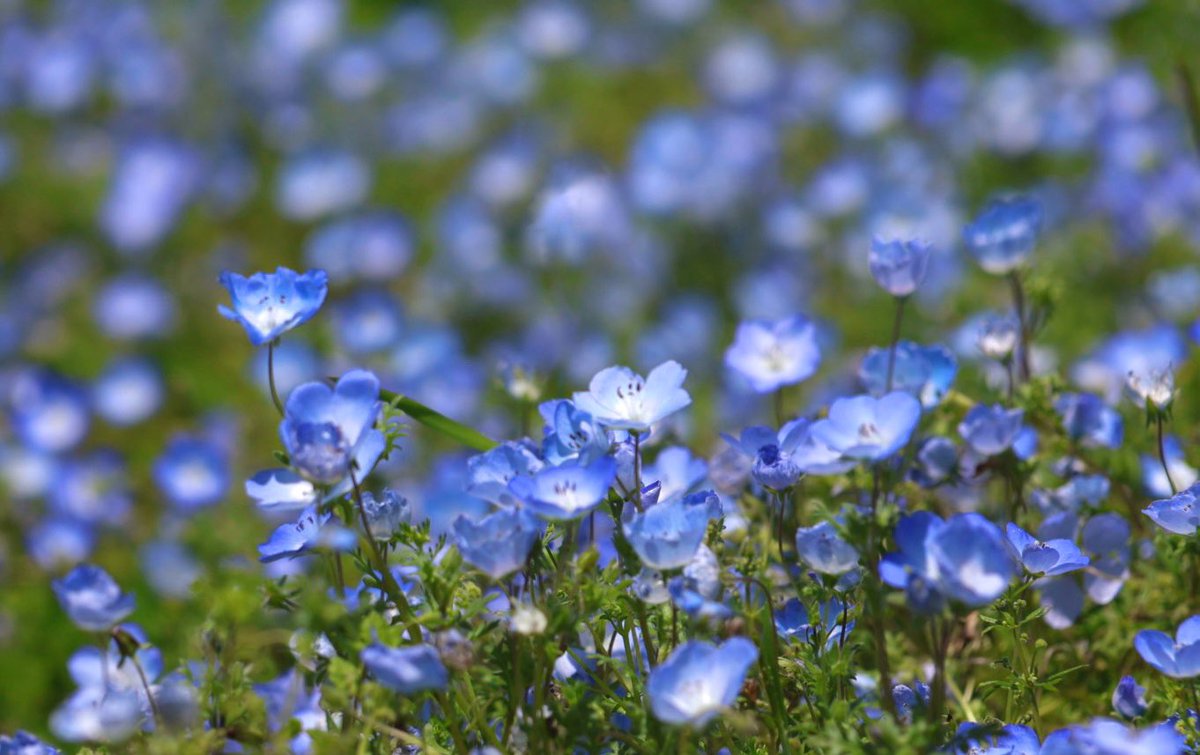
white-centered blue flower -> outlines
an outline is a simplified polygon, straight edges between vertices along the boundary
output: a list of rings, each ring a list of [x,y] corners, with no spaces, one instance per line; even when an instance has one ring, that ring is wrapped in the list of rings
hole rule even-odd
[[[314,316],[325,300],[328,290],[326,273],[322,270],[311,270],[301,275],[287,268],[280,267],[272,274],[260,272],[247,277],[228,271],[221,272],[220,281],[230,292],[232,308],[220,304],[217,309],[221,315],[242,325],[253,344],[259,346],[270,342]]]
[[[624,366],[614,366],[603,369],[591,379],[588,392],[576,392],[572,398],[576,407],[592,416],[600,424],[610,428],[642,433],[649,431],[652,425],[690,404],[692,398],[682,386],[688,371],[675,361],[667,361],[653,369],[646,379]]]

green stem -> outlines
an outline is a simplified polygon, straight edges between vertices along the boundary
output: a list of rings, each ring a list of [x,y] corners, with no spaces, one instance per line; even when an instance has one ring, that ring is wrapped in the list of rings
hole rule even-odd
[[[359,483],[352,468],[349,473],[352,484],[354,499],[359,515],[364,537],[368,544],[375,568],[379,573],[379,580],[381,586],[395,604],[400,616],[407,622],[413,618],[413,612],[406,595],[395,579],[377,543],[371,534]]]
[[[1162,410],[1156,410],[1157,438],[1157,446],[1158,456],[1171,491],[1173,497],[1178,491],[1176,485],[1171,476],[1165,453],[1164,434],[1164,420]]]
[[[895,361],[897,346],[901,332],[901,328],[907,297],[896,297],[896,307],[889,350],[885,386],[885,392],[891,392],[893,384]]]
[[[1028,382],[1031,376],[1030,357],[1029,353],[1030,331],[1026,309],[1024,290],[1018,272],[1014,270],[1008,276],[1019,327],[1019,347],[1018,362],[1020,369],[1020,374],[1023,382]]]
[[[284,416],[285,412],[284,408],[277,391],[274,373],[274,349],[280,339],[275,339],[268,344],[268,356],[267,361],[269,388],[271,397],[274,405],[280,416]]]
[[[867,550],[868,571],[867,596],[871,605],[871,623],[877,666],[880,676],[880,700],[885,711],[892,716],[896,715],[895,703],[891,693],[891,676],[886,644],[886,634],[883,621],[884,603],[882,596],[882,584],[878,576],[878,568],[881,545],[879,536],[877,511],[881,492],[881,473],[877,464],[873,470],[873,480]]]

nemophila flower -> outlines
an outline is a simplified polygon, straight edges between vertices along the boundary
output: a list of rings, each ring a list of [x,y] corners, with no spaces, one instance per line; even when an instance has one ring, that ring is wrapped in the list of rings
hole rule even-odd
[[[220,448],[203,438],[181,435],[171,440],[167,447],[154,463],[153,475],[158,488],[163,492],[169,502],[181,510],[190,511],[216,503],[223,497],[230,484],[230,475],[228,461]]]
[[[1163,369],[1152,369],[1144,371],[1129,371],[1126,385],[1130,393],[1141,403],[1145,405],[1151,405],[1159,409],[1166,408],[1174,400],[1176,389],[1173,369],[1169,367]]]
[[[138,273],[128,273],[115,278],[106,283],[95,296],[92,307],[93,319],[104,334],[115,340],[138,340],[162,336],[173,328],[177,316],[175,299],[163,283],[151,277]]]
[[[932,249],[932,245],[925,241],[917,239],[901,239],[885,240],[877,236],[872,239],[869,257],[869,266],[872,275],[880,286],[891,295],[897,297],[906,297],[915,292],[925,278]]]
[[[1108,497],[1111,485],[1107,477],[1100,475],[1077,475],[1072,477],[1063,485],[1051,491],[1035,490],[1031,496],[1032,500],[1044,514],[1048,515],[1059,512],[1075,512],[1085,505],[1097,506]]]
[[[96,535],[92,527],[71,518],[50,517],[29,528],[26,537],[26,544],[29,555],[43,569],[49,571],[59,567],[76,565],[89,557],[95,548]]]
[[[123,624],[116,631],[139,646],[132,654],[142,672],[129,661],[116,638],[111,639],[104,650],[94,647],[84,647],[74,653],[68,663],[68,671],[82,694],[97,692],[102,695],[112,693],[132,693],[140,701],[141,711],[147,720],[152,716],[153,711],[141,674],[145,674],[147,684],[153,685],[161,675],[164,667],[161,650],[149,645],[147,636],[140,626],[133,624]],[[155,687],[151,686],[150,693],[155,692]]]
[[[1197,501],[1197,495],[1200,491],[1200,484],[1196,484],[1167,499],[1155,501],[1142,511],[1160,527],[1175,534],[1186,535],[1193,535],[1200,524],[1200,505]]]
[[[321,705],[321,686],[314,686],[310,691],[303,674],[294,667],[270,682],[253,685],[254,693],[263,701],[267,716],[268,729],[272,732],[278,732],[293,725],[298,733],[288,743],[289,750],[298,755],[304,755],[312,750],[312,739],[308,731],[325,731],[327,727],[327,716]]]
[[[452,540],[467,562],[494,579],[499,579],[523,568],[533,545],[542,534],[542,525],[531,515],[522,509],[512,508],[498,510],[478,520],[462,515],[455,519],[452,529]]]
[[[1155,630],[1141,630],[1134,637],[1134,647],[1146,662],[1162,673],[1173,678],[1190,678],[1200,675],[1200,616],[1193,616],[1180,624],[1173,640],[1167,633]]]
[[[978,348],[986,356],[993,359],[1003,360],[1012,355],[1019,342],[1019,322],[1016,317],[1007,314],[986,317],[982,322],[978,335]]]
[[[373,428],[380,409],[378,380],[372,373],[361,370],[353,370],[344,374],[333,388],[321,382],[307,383],[296,388],[288,398],[280,428],[280,435],[288,452],[291,464],[298,472],[316,483],[330,485],[341,482],[351,474],[361,481],[371,470],[383,450],[384,441],[383,432]],[[360,453],[366,454],[369,449],[369,464],[361,463]]]
[[[1114,720],[1098,718],[1088,724],[1068,727],[1048,734],[1039,755],[1072,755],[1076,753],[1103,755],[1180,755],[1187,751],[1185,737],[1171,724],[1165,723],[1139,730],[1130,728]]]
[[[1141,687],[1132,676],[1125,675],[1121,678],[1112,695],[1112,704],[1114,711],[1124,718],[1132,720],[1144,715],[1148,707],[1145,698],[1145,688]]]
[[[139,560],[148,583],[159,595],[179,599],[185,599],[189,596],[194,585],[203,573],[203,567],[195,557],[182,544],[168,540],[157,540],[146,543],[139,550]]]
[[[840,644],[849,636],[857,622],[848,619],[854,607],[836,598],[822,602],[819,607],[818,618],[815,623],[811,623],[807,609],[799,599],[791,598],[773,614],[773,620],[779,637],[789,642],[807,643],[814,633],[823,634],[823,647],[827,649]]]
[[[771,490],[782,491],[793,486],[804,471],[793,455],[809,432],[810,424],[806,419],[798,419],[785,424],[777,433],[769,428],[761,426],[747,427],[737,439],[725,434],[721,435],[729,445],[752,460],[751,474],[755,482]],[[831,461],[839,459],[841,455],[830,450]]]
[[[369,165],[352,153],[339,149],[316,147],[295,154],[283,165],[277,175],[276,189],[274,193],[275,203],[281,214],[290,219],[306,221],[349,209],[363,200],[370,189],[371,173]]]
[[[1072,439],[1082,441],[1083,445],[1116,448],[1120,446],[1123,438],[1123,420],[1118,413],[1093,394],[1064,393],[1056,400],[1054,405],[1062,420],[1064,428]]]
[[[797,554],[808,566],[820,573],[835,575],[842,574],[856,567],[859,556],[857,550],[843,539],[832,524],[826,521],[810,527],[798,528],[795,537]]]
[[[658,366],[644,379],[627,367],[615,366],[603,369],[592,378],[588,393],[576,392],[572,398],[577,408],[590,414],[603,426],[638,433],[648,432],[652,425],[690,404],[692,398],[682,386],[688,372],[675,361],[668,361]]]
[[[702,544],[691,561],[684,567],[682,575],[672,578],[667,586],[672,602],[691,618],[715,621],[732,615],[731,609],[722,601],[721,568],[717,558],[711,549]]]
[[[113,425],[124,427],[141,423],[155,414],[162,404],[165,394],[165,388],[162,376],[150,361],[139,358],[117,359],[109,364],[92,384],[90,390],[91,404],[97,415]]]
[[[993,200],[963,231],[963,239],[967,248],[983,270],[989,273],[999,275],[1007,274],[1022,265],[1033,250],[1041,229],[1043,213],[1040,203],[1026,197],[1018,196]]]
[[[377,540],[388,540],[394,535],[401,525],[411,520],[411,513],[407,499],[394,490],[386,489],[378,498],[369,491],[362,492],[362,503],[370,535]]]
[[[910,471],[911,478],[924,487],[932,487],[948,479],[958,467],[958,449],[950,439],[943,436],[933,436],[924,440],[919,447],[916,456],[916,462]]]
[[[891,390],[906,392],[920,399],[921,405],[928,408],[937,405],[952,386],[957,374],[957,362],[952,353],[943,347],[936,345],[927,347],[903,339],[896,344]],[[871,348],[859,367],[859,377],[867,391],[874,396],[881,396],[889,390],[887,383],[887,370],[891,348]]]
[[[78,690],[50,716],[50,729],[57,738],[71,742],[120,742],[134,734],[143,723],[145,719],[142,703],[137,694],[131,690],[123,691],[90,688]]]
[[[294,558],[319,547],[327,547],[334,550],[349,550],[357,544],[357,538],[353,532],[333,521],[330,513],[320,514],[315,506],[310,506],[304,510],[294,522],[282,524],[273,531],[266,542],[258,546],[261,562],[268,563],[284,558]]]
[[[100,450],[87,456],[70,460],[59,467],[55,483],[48,492],[50,507],[55,513],[90,524],[120,526],[127,520],[132,506],[132,495],[129,488],[125,463],[119,455],[112,451]]]
[[[643,564],[651,569],[671,569],[683,567],[692,560],[705,536],[709,520],[721,516],[721,503],[713,491],[703,491],[681,498],[677,498],[647,506],[641,512],[632,506],[625,506],[622,518],[622,526],[625,536]]]
[[[984,752],[993,755],[1040,755],[1044,752],[1036,732],[1028,726],[1013,724],[1007,724],[1001,727],[998,734],[991,734],[979,724],[971,722],[963,722],[959,726],[951,743],[953,754],[958,755],[979,755]],[[1057,755],[1068,755],[1067,751]]]
[[[754,320],[741,323],[736,331],[733,343],[726,352],[724,359],[726,366],[745,379],[756,393],[770,393],[782,387],[798,383],[813,375],[820,365],[821,354],[815,325],[806,317],[797,315],[774,322]]]
[[[653,461],[643,468],[642,477],[644,481],[656,481],[659,485],[659,500],[663,502],[674,500],[692,492],[705,479],[707,472],[707,464],[704,459],[694,456],[688,448],[681,446],[668,446],[659,451]]]
[[[836,399],[830,407],[828,417],[814,423],[810,431],[815,439],[844,456],[855,459],[875,461],[891,456],[907,443],[920,418],[922,405],[908,393],[896,391],[879,398],[865,395]]]
[[[403,273],[415,250],[416,244],[412,229],[404,217],[392,211],[368,210],[339,217],[319,227],[306,239],[304,255],[309,265],[325,270],[333,282],[344,282],[356,279],[382,282],[394,280]]]
[[[465,489],[473,495],[500,505],[512,506],[516,500],[508,485],[518,477],[533,475],[544,468],[545,464],[538,456],[535,449],[528,440],[516,441],[507,441],[483,453],[471,457],[467,463],[468,475]]]
[[[317,502],[320,498],[320,493],[314,484],[289,469],[283,468],[274,468],[260,471],[246,480],[244,487],[247,495],[254,500],[260,509],[270,512],[281,512],[300,511]]]
[[[1139,330],[1125,330],[1113,335],[1072,367],[1071,376],[1074,382],[1086,389],[1097,392],[1108,402],[1115,403],[1120,400],[1122,392],[1132,392],[1129,380],[1131,373],[1141,389],[1147,392],[1166,393],[1171,387],[1164,382],[1174,366],[1183,362],[1189,354],[1186,341],[1175,325],[1163,323]]]
[[[995,456],[1009,449],[1015,440],[1022,426],[1024,411],[1020,409],[1008,409],[998,404],[990,406],[976,403],[967,413],[958,427],[958,431],[973,451],[983,456]]]
[[[510,482],[509,489],[525,508],[542,518],[554,520],[570,520],[577,519],[588,513],[601,502],[614,482],[616,475],[616,462],[608,457],[603,457],[587,465],[573,463],[551,468],[546,468],[529,477],[517,477]]]
[[[929,686],[917,680],[912,687],[904,684],[893,685],[892,692],[893,700],[895,704],[898,718],[901,722],[911,724],[914,711],[931,703],[931,690]]]
[[[101,568],[90,564],[82,564],[77,566],[63,578],[52,582],[52,587],[63,609],[77,626],[88,631],[106,631],[118,623],[133,611],[135,603],[134,595],[122,591],[113,578]]]
[[[390,647],[377,641],[362,650],[360,656],[365,667],[379,683],[404,695],[411,695],[427,690],[440,690],[448,684],[449,676],[436,649],[428,644],[400,647]]]
[[[62,453],[78,445],[86,435],[90,424],[87,395],[79,386],[55,373],[44,370],[30,370],[19,374],[11,385],[8,398],[13,431],[22,443],[30,448],[51,453]]]
[[[1020,564],[1031,574],[1051,576],[1059,575],[1087,567],[1090,561],[1070,539],[1058,538],[1043,542],[1034,537],[1014,523],[1008,523],[1006,527],[1006,540]]]
[[[664,723],[702,728],[714,717],[735,703],[749,668],[757,660],[758,650],[752,641],[735,636],[718,647],[706,642],[691,640],[678,648],[659,666],[652,671],[647,682],[647,692],[653,714]]]
[[[1083,527],[1080,539],[1083,551],[1090,559],[1090,566],[1083,574],[1082,585],[1077,574],[1042,578],[1035,583],[1042,607],[1047,609],[1043,619],[1053,628],[1062,629],[1072,625],[1082,611],[1085,598],[1099,605],[1107,605],[1118,595],[1129,576],[1130,552],[1130,525],[1118,514],[1106,513],[1092,516]],[[1071,535],[1072,528],[1060,527],[1054,532],[1040,530],[1038,534],[1044,538]]]
[[[269,343],[313,317],[324,302],[328,290],[326,273],[320,269],[301,274],[280,266],[275,273],[256,273],[249,277],[227,271],[221,272],[220,281],[230,292],[232,308],[219,304],[218,311],[226,318],[240,323],[255,346]]]
[[[0,755],[60,755],[60,750],[44,742],[29,732],[18,730],[13,736],[0,735]]]
[[[542,448],[544,456],[549,463],[558,464],[574,459],[588,463],[607,453],[611,444],[608,433],[595,420],[590,414],[577,408],[572,401],[563,399],[541,403],[539,411],[546,425],[546,429]]]
[[[1170,475],[1169,481],[1162,465],[1162,462],[1156,454],[1140,454],[1143,485],[1148,493],[1159,498],[1167,498],[1172,496],[1171,482],[1180,488],[1189,488],[1200,479],[1197,469],[1188,464],[1178,437],[1173,435],[1165,435],[1163,449]]]
[[[332,319],[337,335],[337,343],[352,354],[367,354],[380,352],[395,344],[402,334],[403,322],[399,305],[391,295],[382,290],[362,290],[345,299],[338,301],[333,308]]]

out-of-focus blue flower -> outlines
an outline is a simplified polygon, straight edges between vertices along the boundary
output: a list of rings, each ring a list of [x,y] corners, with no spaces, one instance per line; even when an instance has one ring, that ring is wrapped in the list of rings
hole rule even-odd
[[[333,521],[330,513],[320,514],[315,506],[310,506],[304,510],[294,522],[282,524],[273,531],[266,542],[258,546],[261,562],[268,563],[285,558],[296,558],[318,547],[326,547],[331,549],[344,551],[353,548],[358,541],[354,532]]]
[[[77,626],[87,631],[108,631],[134,610],[135,600],[133,595],[122,591],[113,578],[101,568],[90,564],[80,564],[60,580],[55,580],[51,585],[63,609]]]
[[[60,750],[42,741],[32,734],[24,731],[18,730],[13,736],[0,735],[0,755],[60,755]]]
[[[291,752],[301,755],[311,752],[312,742],[309,731],[322,731],[326,729],[327,716],[321,705],[321,690],[318,685],[309,690],[303,675],[298,668],[293,668],[270,682],[254,685],[253,690],[262,700],[266,709],[268,727],[271,732],[278,732],[294,721],[298,724],[299,733],[288,742]]]
[[[1180,755],[1187,751],[1185,737],[1169,722],[1139,730],[1130,728],[1114,720],[1098,718],[1088,724],[1072,726],[1053,732],[1047,736],[1039,755],[1073,755],[1080,753],[1091,755]]]
[[[463,514],[455,519],[452,529],[453,541],[466,561],[494,579],[499,579],[523,568],[534,543],[542,534],[542,526],[536,519],[522,509],[511,508],[498,510],[477,520]]]
[[[633,241],[633,229],[622,191],[610,176],[592,169],[567,166],[559,171],[536,201],[532,222],[527,229],[526,246],[533,261],[542,265],[555,260],[577,265],[597,252],[612,252]]]
[[[448,683],[449,675],[435,648],[427,644],[395,648],[376,642],[361,650],[360,656],[366,668],[379,683],[404,695],[412,695],[422,691],[443,689]]]
[[[185,511],[190,511],[217,503],[225,495],[230,483],[230,473],[228,461],[220,448],[204,438],[181,435],[171,440],[164,451],[155,462],[153,469],[154,480],[159,488],[173,505]]]
[[[1194,616],[1180,623],[1174,639],[1165,633],[1157,630],[1141,630],[1134,637],[1134,647],[1146,662],[1162,673],[1173,678],[1189,678],[1200,675],[1200,616]]]
[[[1186,490],[1200,480],[1200,473],[1186,461],[1182,447],[1177,436],[1167,434],[1164,438],[1163,451],[1170,474],[1169,480],[1163,468],[1162,462],[1157,455],[1143,454],[1140,457],[1143,484],[1147,492],[1159,498],[1167,498],[1172,496],[1171,483]]]
[[[741,323],[737,328],[733,342],[726,352],[724,359],[727,367],[746,379],[756,393],[770,393],[782,387],[798,383],[813,375],[820,365],[821,353],[814,324],[803,315],[796,315],[774,322],[754,320]]]
[[[339,150],[318,148],[299,153],[289,159],[279,173],[275,196],[276,205],[285,217],[295,220],[311,220],[353,207],[366,198],[372,178],[369,165],[354,154]]]
[[[835,575],[842,574],[849,571],[857,566],[859,555],[857,550],[843,539],[831,523],[826,521],[813,526],[798,528],[795,537],[796,547],[798,556],[813,569],[821,573]]]
[[[386,489],[378,498],[369,491],[362,492],[362,504],[370,535],[377,540],[389,540],[399,528],[401,524],[408,523],[411,518],[411,512],[406,498],[394,490]]]
[[[53,712],[50,719],[50,727],[55,736],[63,740],[73,742],[120,742],[131,736],[142,723],[145,717],[142,704],[137,693],[131,690],[105,690],[102,686],[78,690],[62,705]]]
[[[164,139],[149,139],[130,143],[120,151],[108,191],[100,211],[99,224],[109,242],[118,250],[129,253],[144,253],[160,243],[172,229],[196,186],[199,170],[197,155],[185,145]]]
[[[396,343],[402,333],[402,318],[399,304],[385,291],[372,289],[359,291],[338,303],[333,309],[333,321],[338,337],[337,343],[353,354],[365,354],[383,351]]]
[[[1145,698],[1145,689],[1139,685],[1132,676],[1126,675],[1121,678],[1112,695],[1112,707],[1123,718],[1131,720],[1142,716],[1148,708]]]
[[[380,410],[378,379],[372,373],[362,370],[353,370],[344,374],[333,388],[322,382],[307,383],[295,389],[288,398],[280,428],[280,434],[294,468],[312,481],[323,484],[337,484],[350,475],[359,480],[365,478],[382,452],[384,443],[383,433],[373,427]],[[366,465],[362,457],[369,450]]]
[[[80,443],[86,435],[90,424],[86,394],[81,388],[56,373],[42,370],[31,370],[18,375],[10,389],[9,402],[12,427],[20,441],[30,448],[51,453],[59,453],[70,450]]]
[[[841,644],[854,628],[856,621],[848,619],[854,607],[834,597],[820,604],[817,623],[810,623],[808,612],[803,603],[796,598],[790,598],[774,615],[775,628],[780,637],[790,642],[808,642],[814,633],[823,633],[825,649]]]
[[[998,528],[979,514],[959,514],[945,521],[928,512],[918,512],[901,518],[896,527],[895,539],[900,551],[885,555],[879,566],[880,577],[886,584],[906,590],[910,606],[919,613],[935,613],[941,609],[945,597],[956,600],[970,607],[978,607],[989,604],[1001,595],[1011,582],[1015,569]]]
[[[691,726],[696,729],[703,728],[712,718],[733,705],[739,694],[747,672],[758,656],[758,650],[752,641],[736,636],[718,647],[706,642],[691,640],[675,650],[665,661],[652,671],[647,682],[647,691],[654,716],[667,724]]]
[[[920,399],[921,405],[928,408],[938,404],[953,384],[958,370],[957,361],[946,348],[936,345],[927,347],[908,341],[900,340],[896,345],[891,390],[905,391]],[[859,377],[868,392],[876,396],[882,396],[887,390],[887,367],[890,356],[890,348],[871,348],[859,367]]]
[[[95,546],[95,533],[91,527],[74,519],[61,517],[53,517],[42,521],[29,529],[26,538],[28,551],[32,559],[45,570],[49,571],[61,566],[72,566],[78,564],[89,557]]]
[[[578,519],[593,509],[602,501],[615,480],[617,463],[609,457],[602,457],[587,465],[570,463],[557,467],[543,469],[532,476],[514,478],[508,488],[526,509],[543,518],[554,520],[569,520]]]
[[[60,515],[70,517],[85,523],[119,526],[126,522],[132,507],[132,496],[129,486],[125,464],[120,455],[108,450],[101,450],[86,456],[68,461],[59,468],[55,482],[48,492],[51,510]]]
[[[342,282],[356,279],[384,282],[396,279],[403,273],[414,253],[416,244],[410,224],[397,213],[373,210],[338,218],[318,228],[308,239],[305,245],[305,259],[310,266],[325,270],[332,282]]]
[[[830,407],[828,417],[814,423],[811,432],[815,439],[846,457],[856,459],[876,461],[891,456],[907,443],[920,418],[922,405],[908,393],[896,391],[879,398],[865,395],[836,399]]]
[[[230,292],[232,309],[223,305],[218,305],[218,311],[226,318],[240,323],[254,345],[259,346],[270,342],[308,320],[319,310],[327,295],[327,278],[324,270],[312,270],[301,275],[287,268],[278,267],[275,273],[256,273],[248,277],[227,271],[221,272],[220,281]]]
[[[1026,570],[1035,575],[1055,576],[1084,568],[1091,562],[1070,539],[1057,538],[1042,542],[1012,522],[1006,526],[1006,539],[1014,555]]]
[[[886,240],[877,236],[872,239],[869,260],[870,271],[878,284],[892,296],[906,297],[915,292],[925,278],[932,249],[931,245],[925,241],[914,239],[900,239]]]
[[[1143,512],[1160,527],[1172,533],[1192,536],[1200,525],[1200,507],[1197,503],[1197,495],[1200,491],[1200,484],[1195,484],[1170,498],[1152,502]]]
[[[958,466],[958,449],[949,438],[942,436],[934,436],[926,439],[921,443],[916,456],[916,463],[910,473],[919,484],[926,487],[934,486],[948,479]]]
[[[1093,394],[1064,393],[1056,400],[1054,405],[1062,420],[1065,429],[1071,438],[1081,441],[1084,445],[1116,448],[1120,446],[1123,438],[1123,420],[1118,413]]]
[[[596,423],[591,415],[577,408],[572,401],[563,399],[545,402],[539,406],[539,411],[546,425],[543,452],[549,463],[560,464],[573,458],[588,463],[608,452],[611,444],[607,433]]]
[[[983,731],[981,725],[973,722],[963,722],[959,726],[951,743],[954,755],[973,755],[984,752],[994,755],[1040,755],[1043,751],[1036,732],[1028,726],[1013,724],[1005,724],[998,735],[992,736]]]
[[[500,505],[512,506],[516,500],[508,485],[519,477],[531,476],[542,470],[545,465],[528,441],[507,441],[483,453],[471,457],[467,462],[468,474],[465,488],[471,494]]]
[[[625,536],[644,565],[653,569],[671,569],[683,567],[693,559],[706,533],[708,521],[721,515],[720,501],[713,491],[703,491],[688,496],[647,505],[642,512],[627,504],[623,512],[622,525]]]
[[[148,543],[140,549],[140,562],[149,584],[161,595],[178,599],[186,599],[191,593],[193,586],[202,574],[202,566],[183,545],[167,540],[157,540]]]
[[[1174,400],[1176,390],[1173,370],[1169,368],[1159,370],[1150,370],[1145,372],[1129,371],[1126,385],[1129,391],[1142,405],[1152,405],[1157,408],[1164,409]]]
[[[695,457],[685,446],[669,446],[660,450],[652,463],[646,465],[643,469],[643,481],[656,481],[660,487],[658,499],[663,502],[674,500],[694,491],[707,475],[707,464],[704,459]]]
[[[96,413],[111,424],[123,427],[137,424],[151,417],[161,406],[165,397],[165,388],[161,374],[150,361],[136,357],[118,359],[109,364],[91,386],[91,404]]]
[[[904,684],[893,685],[892,693],[897,711],[897,716],[903,722],[912,723],[914,711],[923,706],[929,705],[931,700],[931,690],[929,686],[917,680],[912,687]]]
[[[1084,389],[1097,392],[1109,403],[1117,403],[1125,392],[1132,392],[1131,376],[1146,396],[1153,392],[1164,404],[1174,388],[1169,383],[1171,371],[1188,357],[1187,342],[1177,327],[1168,323],[1161,323],[1144,329],[1123,330],[1108,338],[1071,368],[1071,379]]]
[[[1040,203],[1029,198],[1018,196],[994,200],[963,230],[963,240],[968,250],[986,272],[998,275],[1007,274],[1023,264],[1033,250],[1042,226],[1042,209]]]
[[[93,301],[92,312],[95,322],[107,336],[116,340],[137,340],[157,337],[166,333],[174,326],[176,318],[176,305],[174,297],[158,280],[140,273],[132,272],[116,277],[104,284],[97,292]]]
[[[983,456],[995,456],[1009,449],[1015,440],[1022,426],[1024,411],[1020,409],[1008,409],[998,404],[990,406],[976,403],[967,413],[958,427],[958,432],[973,450]]]
[[[721,568],[717,558],[711,549],[702,544],[691,561],[684,567],[682,575],[672,578],[667,586],[672,602],[686,613],[689,617],[714,621],[726,618],[732,614],[732,610],[721,600],[722,587],[720,579]]]
[[[645,379],[626,367],[614,366],[602,370],[591,379],[588,392],[576,392],[572,398],[577,408],[590,414],[603,426],[638,433],[648,432],[652,425],[691,404],[691,397],[682,386],[688,372],[675,361],[668,361],[653,369]]]
[[[1120,16],[1142,4],[1143,0],[1009,0],[1046,24],[1083,30],[1103,28],[1104,23]],[[1047,755],[1059,755],[1055,753]]]
[[[1020,326],[1018,319],[1010,314],[988,316],[982,323],[978,335],[977,343],[980,351],[986,356],[993,359],[1002,360],[1006,359],[1013,354],[1019,344]]]

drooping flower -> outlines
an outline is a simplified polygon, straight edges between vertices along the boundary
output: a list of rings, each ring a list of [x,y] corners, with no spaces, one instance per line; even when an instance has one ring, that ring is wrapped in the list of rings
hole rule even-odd
[[[1013,444],[1022,427],[1024,413],[1023,409],[1008,409],[998,404],[990,406],[976,403],[967,413],[958,427],[958,432],[974,451],[983,456],[995,456],[1009,449]]]
[[[702,728],[715,716],[735,703],[749,668],[757,660],[758,650],[752,641],[741,637],[735,637],[718,646],[702,641],[691,640],[675,650],[663,663],[652,671],[647,682],[647,690],[653,714],[664,723]]]
[[[319,513],[317,507],[311,506],[301,512],[296,521],[283,524],[276,528],[265,542],[258,546],[261,562],[268,563],[284,558],[295,558],[319,547],[326,547],[335,550],[349,550],[355,546],[357,539],[355,534],[335,521],[329,513]]]
[[[384,448],[384,434],[373,427],[380,410],[378,379],[371,373],[363,370],[353,370],[344,374],[333,388],[321,382],[307,383],[296,388],[287,399],[284,418],[280,425],[280,434],[293,467],[313,482],[329,485],[341,482],[351,474],[361,482],[368,474]]]
[[[230,292],[232,308],[219,304],[218,311],[226,318],[240,323],[254,345],[259,346],[270,342],[308,320],[319,310],[327,295],[327,276],[323,270],[314,270],[301,274],[280,266],[273,274],[260,272],[248,277],[227,271],[221,273],[220,282]]]
[[[704,538],[709,520],[721,516],[720,499],[711,491],[703,491],[695,494],[646,506],[643,511],[638,511],[632,506],[625,506],[622,518],[623,533],[644,565],[652,569],[671,569],[683,567],[692,560]]]
[[[920,239],[901,239],[885,240],[877,236],[872,239],[869,257],[869,266],[872,275],[880,286],[891,295],[897,297],[906,297],[915,292],[925,278],[932,249],[932,245]]]
[[[122,591],[113,578],[101,568],[90,564],[80,564],[60,580],[55,580],[51,585],[63,609],[77,626],[88,631],[105,631],[113,627],[133,611],[135,603],[134,595]]]
[[[577,408],[592,415],[601,425],[615,429],[624,429],[636,434],[649,431],[652,425],[690,404],[692,398],[682,386],[688,372],[675,361],[667,361],[653,369],[645,379],[627,367],[615,366],[603,369],[592,378],[588,392],[576,392],[572,398]]]
[[[389,540],[401,525],[410,522],[411,512],[407,499],[393,489],[385,489],[378,498],[369,491],[362,492],[362,504],[370,535],[377,540]]]
[[[1180,623],[1174,638],[1159,630],[1141,630],[1134,637],[1134,647],[1146,662],[1166,676],[1182,679],[1200,676],[1200,616],[1193,616]]]
[[[873,461],[889,457],[907,443],[920,418],[921,407],[918,401],[907,393],[896,391],[879,398],[865,395],[836,399],[830,408],[828,417],[813,424],[811,431],[815,439],[846,457]]]
[[[1200,505],[1197,501],[1197,496],[1200,492],[1199,482],[1169,498],[1152,502],[1143,512],[1160,527],[1175,534],[1192,536],[1200,525]]]
[[[616,475],[616,462],[609,457],[603,457],[586,466],[574,463],[544,469],[532,476],[517,477],[510,482],[509,489],[525,508],[543,518],[555,520],[570,520],[577,519],[588,513],[602,501],[613,483]]]
[[[1139,402],[1163,409],[1170,405],[1174,398],[1176,393],[1174,373],[1170,366],[1160,369],[1149,368],[1143,371],[1130,370],[1126,384],[1129,391]]]
[[[782,387],[801,382],[815,373],[820,364],[821,354],[815,325],[800,314],[774,322],[755,320],[744,322],[738,326],[733,343],[725,353],[725,365],[746,379],[756,393],[770,393]]]
[[[874,396],[881,396],[890,390],[904,391],[919,399],[922,406],[927,408],[937,405],[951,388],[957,375],[957,361],[950,351],[940,345],[924,346],[910,341],[902,340],[896,344],[891,389],[887,383],[888,364],[892,357],[890,348],[871,348],[859,367],[859,377],[867,391]]]
[[[1016,558],[1029,573],[1036,575],[1054,576],[1085,568],[1091,561],[1071,539],[1057,538],[1046,541],[1039,540],[1012,522],[1006,526],[1006,540]]]
[[[997,275],[1007,274],[1022,265],[1033,250],[1042,224],[1042,210],[1039,203],[1027,197],[1017,197],[997,199],[989,203],[973,222],[964,228],[963,237],[966,247],[984,271]]]
[[[834,575],[843,574],[857,566],[859,555],[857,550],[843,539],[831,523],[826,521],[813,526],[798,528],[795,537],[797,554],[808,566],[820,573]]]
[[[1132,676],[1126,675],[1121,678],[1112,695],[1112,705],[1114,710],[1123,717],[1131,720],[1139,717],[1145,713],[1148,707],[1145,697],[1145,688],[1139,685]]]
[[[436,649],[428,644],[400,647],[391,647],[375,641],[361,651],[360,656],[366,668],[379,683],[402,694],[411,695],[426,690],[442,689],[448,684],[449,675]]]
[[[536,539],[541,535],[542,527],[534,517],[522,509],[499,509],[478,521],[462,514],[455,520],[452,527],[453,541],[466,561],[494,579],[499,579],[522,568]]]

